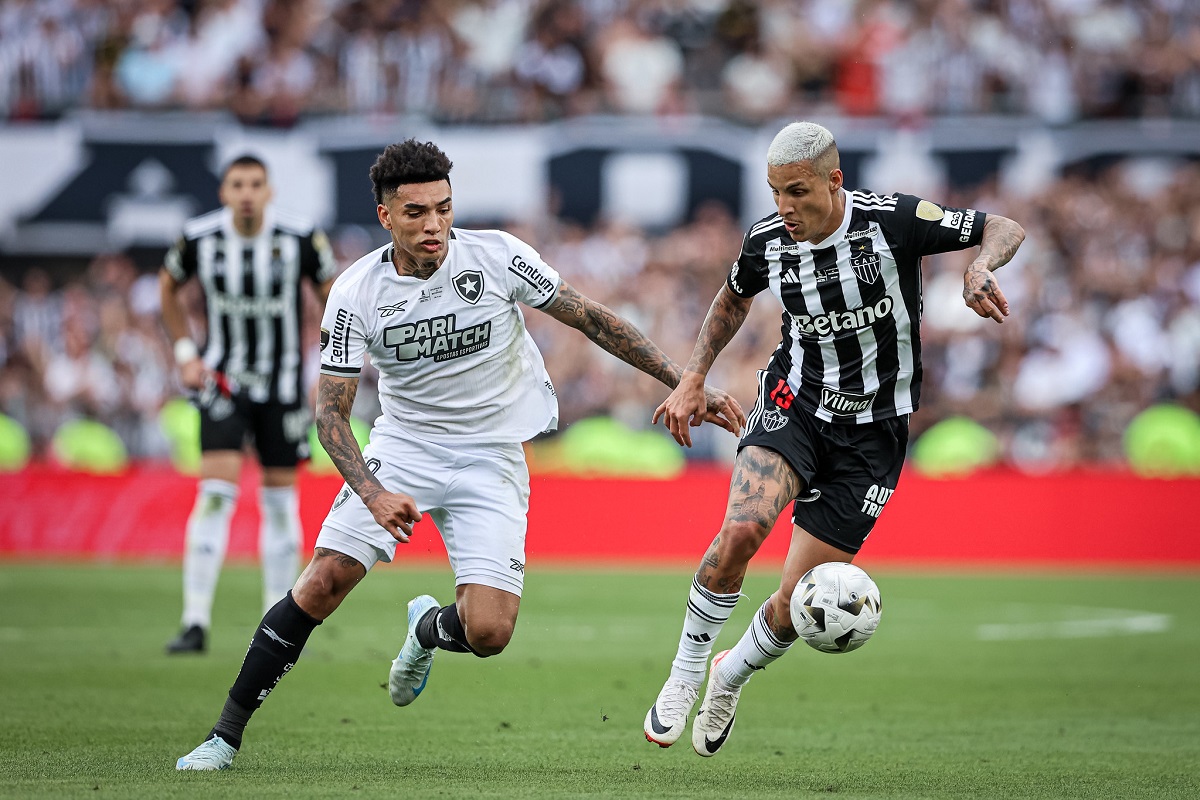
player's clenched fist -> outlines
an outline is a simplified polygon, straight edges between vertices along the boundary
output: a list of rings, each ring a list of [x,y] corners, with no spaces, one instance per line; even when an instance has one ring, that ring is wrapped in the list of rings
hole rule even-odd
[[[375,520],[396,539],[401,543],[407,543],[412,533],[412,525],[419,521],[422,517],[413,498],[405,494],[382,491],[369,501],[367,505]]]

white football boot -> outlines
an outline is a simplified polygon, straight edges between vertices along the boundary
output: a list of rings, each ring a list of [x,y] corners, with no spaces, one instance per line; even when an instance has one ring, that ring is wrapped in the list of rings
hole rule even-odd
[[[425,688],[433,659],[435,648],[424,648],[419,642],[416,635],[416,625],[429,610],[439,608],[439,603],[431,596],[422,594],[409,602],[407,615],[408,629],[405,641],[390,669],[388,686],[392,701],[397,706],[406,706],[414,701]]]
[[[647,714],[644,724],[644,732],[647,740],[664,748],[668,747],[678,741],[686,727],[689,715],[699,695],[699,687],[678,678],[671,677],[666,682],[653,705]]]
[[[238,751],[228,744],[219,736],[214,736],[201,744],[188,754],[177,760],[176,769],[181,771],[186,770],[211,771],[226,769],[230,767]]]
[[[719,653],[712,659],[704,700],[693,724],[692,745],[696,753],[705,757],[710,757],[716,754],[726,741],[734,725],[736,708],[742,687],[731,688],[724,685],[718,677],[717,665],[730,651],[726,650]]]

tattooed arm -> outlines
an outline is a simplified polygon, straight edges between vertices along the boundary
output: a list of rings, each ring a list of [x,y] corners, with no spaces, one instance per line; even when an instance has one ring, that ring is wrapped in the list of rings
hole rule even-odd
[[[1000,324],[1009,313],[1009,305],[992,272],[1010,261],[1025,238],[1024,230],[1017,222],[1002,216],[989,214],[986,219],[981,240],[980,251],[965,273],[963,297],[967,305],[981,317],[989,317]]]
[[[670,387],[678,387],[683,370],[634,325],[605,306],[585,297],[563,280],[554,298],[543,310],[552,317],[569,326],[578,329],[603,349]],[[736,400],[721,390],[704,386],[701,378],[701,406],[695,425],[707,420],[739,435],[745,416]],[[685,441],[676,436],[677,441],[690,447],[690,436]]]
[[[717,356],[737,332],[747,315],[753,298],[742,298],[733,293],[727,285],[723,285],[713,302],[704,321],[691,358],[674,391],[655,411],[653,421],[656,425],[660,416],[676,441],[691,446],[689,427],[698,426],[702,420],[699,415],[704,408],[702,391],[705,378]]]
[[[406,494],[387,492],[367,464],[350,425],[350,415],[357,389],[358,379],[339,377],[321,374],[319,378],[316,421],[319,440],[349,486],[362,500],[379,524],[401,543],[407,543],[412,531],[412,524],[421,518],[413,499]]]

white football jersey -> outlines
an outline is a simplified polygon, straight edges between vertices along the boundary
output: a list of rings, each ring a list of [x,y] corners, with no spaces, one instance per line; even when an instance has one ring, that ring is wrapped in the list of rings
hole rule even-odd
[[[540,353],[527,330],[517,301],[541,308],[555,297],[561,278],[532,247],[506,232],[452,229],[445,261],[428,280],[398,274],[392,262],[391,243],[359,259],[335,280],[325,308],[321,331],[321,373],[334,376],[357,377],[368,353],[378,373],[382,416],[375,423],[380,432],[405,433],[438,443],[494,443],[524,441],[557,427],[558,401]]]

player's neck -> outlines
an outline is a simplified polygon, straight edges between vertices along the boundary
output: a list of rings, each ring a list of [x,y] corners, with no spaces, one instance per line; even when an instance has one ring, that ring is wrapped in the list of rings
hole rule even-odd
[[[818,244],[826,240],[840,228],[845,214],[846,202],[845,189],[839,188],[833,199],[833,206],[827,226],[813,237],[807,241],[812,244]]]
[[[393,245],[391,256],[392,263],[398,275],[417,278],[421,280],[428,280],[438,269],[441,265],[442,259],[416,260],[406,254],[402,255],[399,249]]]
[[[237,233],[244,238],[253,238],[259,234],[263,226],[263,217],[242,217],[234,215],[234,227]]]

